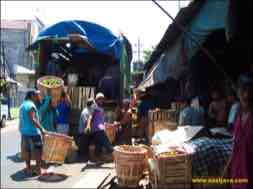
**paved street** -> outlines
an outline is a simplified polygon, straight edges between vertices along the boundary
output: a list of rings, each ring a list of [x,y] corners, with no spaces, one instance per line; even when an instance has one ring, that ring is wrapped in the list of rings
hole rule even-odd
[[[113,164],[106,164],[99,168],[90,166],[86,167],[86,163],[76,163],[66,164],[57,167],[53,167],[54,171],[60,173],[67,175],[67,177],[65,180],[58,182],[47,182],[39,180],[38,177],[32,177],[26,178],[23,171],[25,164],[19,157],[20,149],[20,135],[17,128],[17,121],[11,121],[7,127],[1,130],[1,188],[58,188],[72,188],[70,187],[79,188],[96,188],[99,184],[108,174],[108,173],[113,171]]]

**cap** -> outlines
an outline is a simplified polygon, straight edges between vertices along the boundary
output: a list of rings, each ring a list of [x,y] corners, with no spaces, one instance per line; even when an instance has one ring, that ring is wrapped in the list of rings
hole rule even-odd
[[[100,92],[96,94],[96,99],[95,97],[96,100],[100,98],[105,98],[104,94]]]

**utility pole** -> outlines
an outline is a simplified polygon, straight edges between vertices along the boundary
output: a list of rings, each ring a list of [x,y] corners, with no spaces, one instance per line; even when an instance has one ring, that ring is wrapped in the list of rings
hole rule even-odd
[[[182,0],[178,0],[178,5],[179,11],[181,8],[181,2],[180,1]]]
[[[140,47],[141,49],[140,45],[141,47],[140,39],[139,37],[138,40],[138,60],[140,63]]]
[[[138,37],[137,45],[136,43],[135,46],[137,49],[136,51],[133,51],[133,53],[137,53],[137,61],[140,62],[141,61],[141,57],[142,49],[141,51],[142,46],[140,38]]]

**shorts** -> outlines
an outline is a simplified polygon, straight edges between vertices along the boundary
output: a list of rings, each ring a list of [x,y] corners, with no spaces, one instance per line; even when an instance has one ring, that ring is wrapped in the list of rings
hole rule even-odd
[[[42,153],[43,143],[42,144],[42,139],[40,135],[35,135],[37,136],[22,136],[22,142],[21,140],[22,149],[23,149],[25,153]]]

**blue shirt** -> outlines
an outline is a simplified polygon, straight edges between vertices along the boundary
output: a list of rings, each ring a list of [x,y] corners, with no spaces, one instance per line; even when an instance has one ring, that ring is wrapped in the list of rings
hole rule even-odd
[[[66,104],[68,103],[63,102],[59,102],[59,104],[57,106],[58,115],[57,119],[57,123],[60,124],[69,124],[69,117],[70,109],[70,105]]]
[[[185,107],[180,113],[179,118],[179,125],[192,125],[190,126],[203,125],[204,123],[204,109],[202,107],[198,108],[193,108],[195,107],[187,106],[189,107]]]
[[[32,101],[28,100],[26,100],[21,104],[20,109],[20,120],[19,125],[21,134],[25,136],[35,136],[40,134],[40,133],[39,129],[35,126],[29,116],[29,112],[32,110],[35,111],[36,117],[38,121],[39,119],[39,114],[37,109],[35,105]]]

